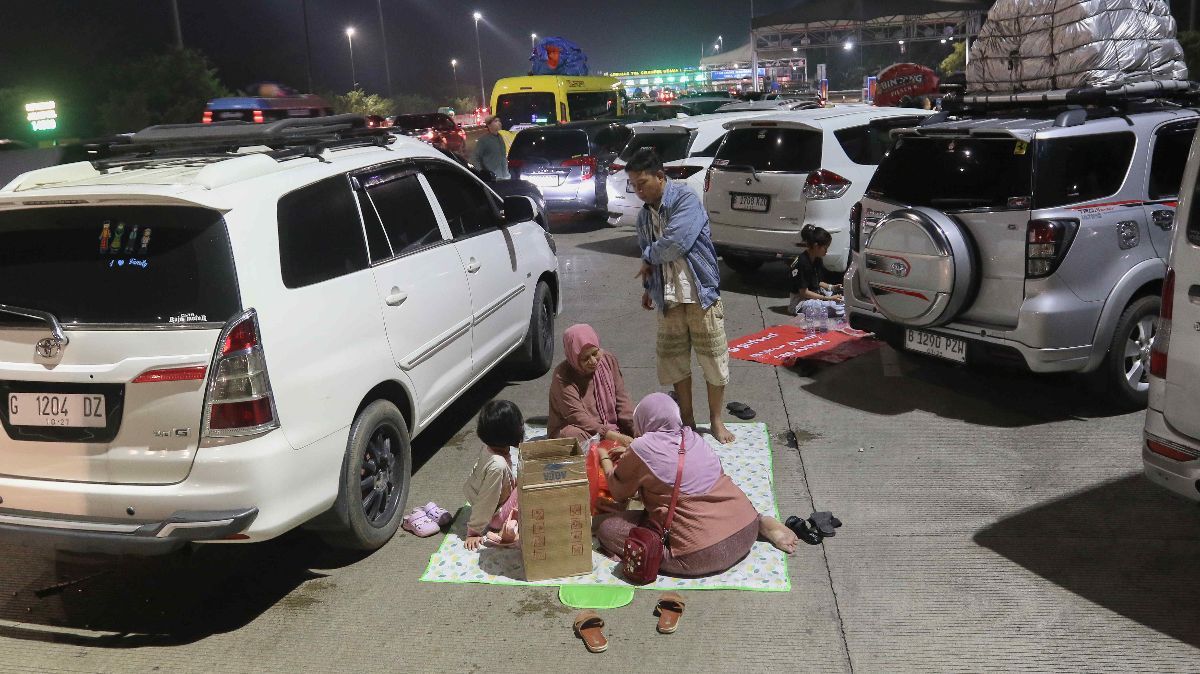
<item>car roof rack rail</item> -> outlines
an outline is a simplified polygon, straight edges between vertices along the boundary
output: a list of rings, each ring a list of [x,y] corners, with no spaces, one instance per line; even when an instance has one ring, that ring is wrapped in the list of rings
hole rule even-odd
[[[1106,105],[1118,107],[1124,104],[1141,103],[1149,99],[1176,100],[1192,106],[1200,102],[1200,83],[1181,80],[1153,80],[1124,84],[1041,91],[1006,93],[970,93],[948,96],[945,107],[956,112],[963,112],[1020,108],[1048,108],[1070,106]]]

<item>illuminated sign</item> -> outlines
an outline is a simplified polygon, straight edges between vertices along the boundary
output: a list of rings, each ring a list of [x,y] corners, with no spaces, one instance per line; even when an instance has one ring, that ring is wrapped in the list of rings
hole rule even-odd
[[[37,132],[55,130],[57,127],[57,114],[55,101],[44,101],[25,104],[26,117],[33,131]]]

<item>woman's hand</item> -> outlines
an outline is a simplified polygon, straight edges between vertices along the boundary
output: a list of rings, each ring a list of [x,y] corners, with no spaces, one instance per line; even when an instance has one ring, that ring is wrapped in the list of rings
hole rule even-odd
[[[469,536],[465,539],[465,546],[468,551],[477,551],[482,545],[484,540],[484,536]]]
[[[618,443],[622,446],[621,452],[624,452],[623,448],[631,445],[634,439],[627,435],[623,434],[618,431],[607,431],[603,439]],[[614,458],[618,458],[620,454],[614,454]]]

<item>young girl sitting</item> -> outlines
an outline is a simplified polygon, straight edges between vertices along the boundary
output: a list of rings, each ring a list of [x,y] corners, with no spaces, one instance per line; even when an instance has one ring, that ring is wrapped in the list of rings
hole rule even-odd
[[[791,272],[792,279],[789,313],[793,315],[797,314],[802,303],[809,300],[842,302],[841,287],[822,281],[826,273],[822,260],[826,255],[832,242],[832,236],[827,230],[810,224],[803,227],[801,231],[801,237],[807,249],[793,261]],[[838,294],[825,295],[821,293],[822,289]]]
[[[485,541],[491,544],[507,546],[516,545],[518,538],[516,513],[517,499],[515,475],[510,456],[511,447],[518,446],[524,439],[524,423],[522,413],[514,403],[504,400],[492,400],[484,405],[478,417],[477,435],[484,444],[479,457],[464,486],[464,492],[472,508],[467,527],[466,548],[471,551],[478,550]]]

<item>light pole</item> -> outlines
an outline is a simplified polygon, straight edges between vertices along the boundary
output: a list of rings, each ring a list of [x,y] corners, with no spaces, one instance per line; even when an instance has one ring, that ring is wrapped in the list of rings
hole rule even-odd
[[[457,59],[452,59],[450,63],[451,63],[453,76],[454,86],[454,96],[457,97],[458,95],[457,65],[458,62]]]
[[[537,33],[531,33],[531,50],[536,48]]]
[[[356,76],[355,66],[353,54],[353,37],[355,33],[355,29],[352,27],[347,27],[345,33],[348,39],[350,62],[352,74],[352,89],[357,89],[358,87]]]
[[[377,0],[377,5],[379,17],[381,36],[385,67],[385,74],[387,86],[387,91],[390,99],[393,95],[392,81],[390,75],[390,66],[389,62],[390,58],[386,36],[385,24],[382,6],[382,0]]]
[[[482,14],[476,10],[473,15],[475,26],[475,31],[477,46],[477,53],[479,69],[481,98],[480,96],[480,108],[486,108],[486,95],[484,81],[484,75],[482,62],[480,36],[479,35],[479,22],[482,18]]]

